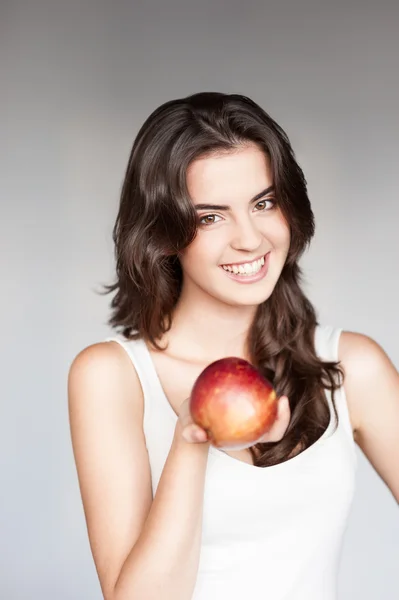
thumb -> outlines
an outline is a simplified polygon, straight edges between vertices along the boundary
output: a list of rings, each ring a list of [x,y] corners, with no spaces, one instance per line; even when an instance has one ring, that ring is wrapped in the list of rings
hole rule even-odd
[[[189,406],[190,398],[187,398],[181,405],[179,411],[179,419],[182,437],[188,442],[194,443],[199,442],[203,442],[207,441],[207,435],[205,431],[200,427],[193,422],[191,415]]]

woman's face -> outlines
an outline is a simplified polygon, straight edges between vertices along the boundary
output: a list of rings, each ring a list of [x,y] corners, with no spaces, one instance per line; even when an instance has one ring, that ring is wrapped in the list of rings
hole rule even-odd
[[[264,302],[271,295],[284,265],[290,245],[290,234],[289,227],[274,200],[273,181],[269,158],[254,144],[226,154],[198,159],[189,166],[187,173],[187,188],[198,213],[199,227],[195,239],[179,256],[183,272],[183,291],[205,293],[226,304],[236,306],[253,306]],[[245,263],[241,267],[236,263]],[[223,266],[228,267],[227,273]]]

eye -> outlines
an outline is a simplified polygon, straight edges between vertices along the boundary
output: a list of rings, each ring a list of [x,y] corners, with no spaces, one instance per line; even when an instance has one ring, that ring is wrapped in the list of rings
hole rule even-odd
[[[276,203],[277,202],[273,199],[265,199],[260,201],[254,206],[264,205],[256,212],[261,212],[265,211],[270,210],[275,207]],[[265,208],[267,207],[265,206],[268,202],[272,204],[273,205],[269,208]]]
[[[217,222],[217,221],[213,220],[218,217],[218,215],[212,214],[208,214],[210,215],[205,215],[199,218],[199,224],[204,225],[211,225]],[[209,221],[205,221],[209,219],[214,219]]]

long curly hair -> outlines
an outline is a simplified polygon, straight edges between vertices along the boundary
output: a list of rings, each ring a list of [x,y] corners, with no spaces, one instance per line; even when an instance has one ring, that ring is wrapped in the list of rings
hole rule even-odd
[[[250,448],[255,466],[270,466],[284,461],[313,444],[324,432],[330,421],[330,412],[325,393],[326,389],[330,390],[337,424],[338,416],[333,393],[343,383],[344,371],[339,362],[322,361],[316,354],[314,341],[315,329],[318,324],[314,308],[301,289],[302,272],[298,262],[314,234],[315,225],[303,171],[297,163],[287,134],[265,111],[249,98],[243,95],[204,92],[164,103],[149,116],[140,129],[134,141],[122,186],[119,210],[113,231],[116,263],[116,283],[104,286],[105,294],[116,292],[111,302],[112,313],[108,324],[122,333],[128,340],[142,338],[161,351],[158,341],[171,327],[173,311],[180,294],[182,283],[182,272],[178,256],[195,238],[198,227],[198,218],[186,188],[186,171],[191,162],[198,158],[236,149],[244,144],[254,143],[268,155],[273,175],[276,200],[290,228],[291,240],[286,262],[271,296],[259,305],[248,333],[249,349],[252,363],[272,382],[278,395],[288,395],[291,411],[290,423],[282,441],[256,444]]]

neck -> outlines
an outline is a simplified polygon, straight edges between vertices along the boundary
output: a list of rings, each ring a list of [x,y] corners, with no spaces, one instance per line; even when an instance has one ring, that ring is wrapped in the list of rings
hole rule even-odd
[[[185,292],[184,287],[173,315],[171,328],[167,333],[162,341],[166,340],[168,344],[168,354],[181,357],[190,362],[207,363],[229,356],[235,356],[250,360],[247,344],[248,333],[258,306],[240,306],[228,305],[206,294],[191,293]]]

